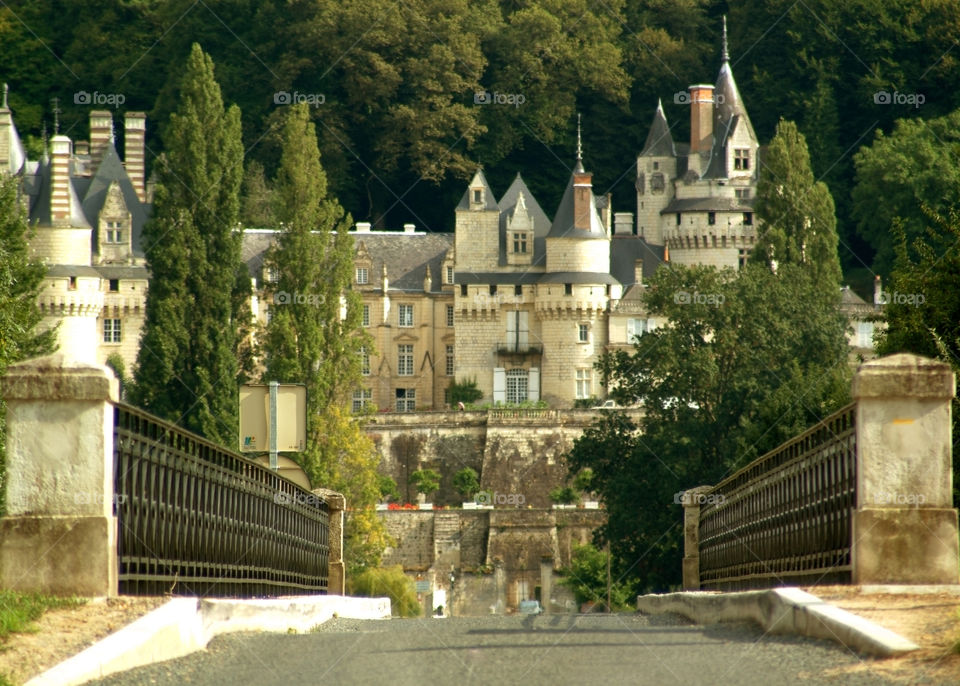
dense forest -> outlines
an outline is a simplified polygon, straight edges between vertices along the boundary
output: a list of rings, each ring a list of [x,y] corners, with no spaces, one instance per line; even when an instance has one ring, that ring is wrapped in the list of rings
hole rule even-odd
[[[749,0],[733,3],[698,0],[474,0],[206,0],[128,0],[20,2],[0,6],[0,79],[10,84],[10,103],[21,131],[37,151],[43,131],[51,132],[56,98],[61,133],[85,140],[91,104],[149,113],[149,164],[162,150],[162,128],[176,107],[176,85],[194,40],[213,58],[225,100],[241,107],[248,190],[276,174],[280,152],[279,114],[291,100],[310,103],[331,190],[354,218],[392,229],[408,221],[432,231],[453,229],[454,206],[475,167],[481,163],[496,193],[501,193],[519,170],[549,214],[555,208],[572,165],[577,111],[583,114],[583,153],[598,193],[613,192],[615,210],[634,211],[634,158],[643,145],[658,98],[662,99],[676,141],[688,138],[689,114],[673,95],[693,83],[714,82],[720,63],[722,15],[728,16],[731,64],[761,144],[770,140],[780,118],[794,121],[808,141],[814,175],[827,183],[836,201],[841,260],[848,280],[867,275],[869,265],[886,274],[892,253],[889,223],[928,196],[935,202],[960,195],[949,183],[957,173],[952,147],[958,145],[955,126],[927,127],[923,122],[946,119],[959,106],[960,4],[952,0]],[[929,187],[913,192],[907,168],[931,177]],[[899,207],[881,207],[899,193]]]

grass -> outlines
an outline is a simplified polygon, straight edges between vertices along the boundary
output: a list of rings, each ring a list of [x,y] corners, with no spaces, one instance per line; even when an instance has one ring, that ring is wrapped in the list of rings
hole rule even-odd
[[[32,623],[49,610],[81,605],[87,601],[76,597],[68,598],[48,596],[36,593],[22,593],[6,590],[0,590],[0,645],[5,642],[11,634],[31,632],[37,630]],[[0,686],[4,683],[0,681]]]

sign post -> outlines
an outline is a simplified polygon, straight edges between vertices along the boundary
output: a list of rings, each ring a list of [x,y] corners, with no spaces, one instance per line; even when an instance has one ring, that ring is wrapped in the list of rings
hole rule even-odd
[[[278,452],[299,452],[305,450],[306,438],[306,387],[302,384],[282,384],[272,380],[268,385],[249,384],[241,386],[239,391],[240,419],[240,452],[269,453],[270,467],[277,471],[279,463]]]

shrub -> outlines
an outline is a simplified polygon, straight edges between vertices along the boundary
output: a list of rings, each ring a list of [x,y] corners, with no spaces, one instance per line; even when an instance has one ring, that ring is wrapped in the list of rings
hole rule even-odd
[[[402,617],[418,617],[422,613],[417,597],[414,581],[405,575],[401,565],[373,568],[347,579],[347,590],[349,595],[368,597],[390,597],[392,615]]]

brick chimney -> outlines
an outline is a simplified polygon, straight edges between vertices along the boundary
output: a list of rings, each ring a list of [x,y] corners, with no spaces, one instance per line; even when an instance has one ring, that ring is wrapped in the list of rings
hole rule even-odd
[[[57,134],[51,140],[51,222],[55,224],[68,222],[70,217],[70,204],[69,171],[72,143],[68,137]]]
[[[592,174],[583,170],[582,164],[578,160],[578,164],[574,171],[574,228],[589,231],[591,227]]]
[[[105,150],[113,135],[113,128],[112,115],[110,111],[100,110],[95,110],[90,112],[90,141],[91,171],[95,174],[98,167],[103,158]]]
[[[146,115],[142,112],[128,112],[125,116],[124,145],[124,166],[140,201],[144,203],[146,198],[145,179],[145,125]]]
[[[691,112],[691,130],[690,151],[691,155],[697,153],[708,153],[712,149],[714,89],[713,85],[691,85],[689,88]]]

